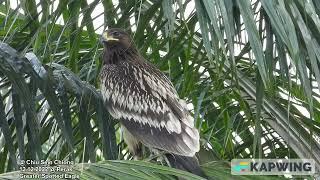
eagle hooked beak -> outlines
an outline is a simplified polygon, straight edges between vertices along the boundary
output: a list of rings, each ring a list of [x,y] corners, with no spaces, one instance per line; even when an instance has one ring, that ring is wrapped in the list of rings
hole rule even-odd
[[[101,35],[101,41],[104,42],[115,41],[119,41],[119,39],[114,38],[111,34],[111,36],[107,34],[109,33],[105,32]]]

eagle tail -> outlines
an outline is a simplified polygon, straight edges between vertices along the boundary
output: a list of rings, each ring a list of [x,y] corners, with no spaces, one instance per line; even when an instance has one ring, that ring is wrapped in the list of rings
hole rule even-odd
[[[197,159],[194,155],[194,157],[183,156],[174,154],[166,154],[166,158],[167,158],[171,166],[178,169],[190,172],[191,173],[195,174],[204,178],[208,178],[200,167]]]

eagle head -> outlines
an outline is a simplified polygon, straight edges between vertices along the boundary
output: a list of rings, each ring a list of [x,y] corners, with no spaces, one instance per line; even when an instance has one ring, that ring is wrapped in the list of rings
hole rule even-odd
[[[116,64],[122,61],[133,60],[135,60],[139,53],[138,52],[133,43],[129,34],[123,30],[118,28],[111,28],[102,33],[101,37],[100,38],[101,43],[104,45],[103,58],[104,64]]]
[[[131,47],[132,47],[132,42],[129,34],[123,30],[118,28],[111,28],[113,29],[109,29],[102,33],[100,40],[105,47],[116,48],[123,49],[127,49]]]

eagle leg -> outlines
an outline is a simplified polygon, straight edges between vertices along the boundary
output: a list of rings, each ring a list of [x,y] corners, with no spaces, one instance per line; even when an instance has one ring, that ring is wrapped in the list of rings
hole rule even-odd
[[[121,127],[123,135],[124,140],[128,147],[129,151],[133,156],[134,160],[141,160],[143,157],[143,150],[142,143],[136,138],[122,125],[121,126]]]

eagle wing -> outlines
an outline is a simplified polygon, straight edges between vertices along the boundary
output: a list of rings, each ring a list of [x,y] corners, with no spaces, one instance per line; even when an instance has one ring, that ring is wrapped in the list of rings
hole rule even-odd
[[[176,154],[187,156],[194,156],[195,152],[199,152],[199,134],[197,130],[194,126],[194,121],[192,117],[188,112],[186,103],[178,97],[177,93],[169,79],[164,74],[151,64],[144,62],[121,61],[117,64],[109,64],[103,68],[101,76],[101,86],[102,94],[106,102],[108,110],[113,117],[117,119],[136,137],[143,143],[150,147],[164,150]]]

